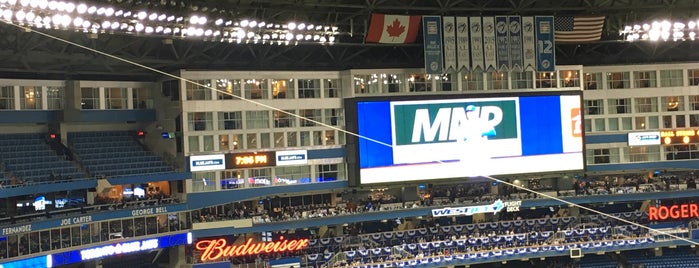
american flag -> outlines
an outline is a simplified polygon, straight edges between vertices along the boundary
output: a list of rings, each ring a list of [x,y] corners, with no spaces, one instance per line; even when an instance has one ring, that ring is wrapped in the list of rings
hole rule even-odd
[[[602,31],[604,24],[605,16],[556,16],[554,21],[555,35],[555,42],[560,43],[582,43],[600,41]]]

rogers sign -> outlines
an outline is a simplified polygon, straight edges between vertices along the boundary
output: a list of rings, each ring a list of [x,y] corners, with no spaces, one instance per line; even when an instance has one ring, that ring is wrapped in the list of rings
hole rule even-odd
[[[679,205],[663,206],[653,207],[649,207],[648,211],[649,219],[650,221],[669,220],[681,220],[695,218],[699,218],[699,205],[695,204],[677,204]]]

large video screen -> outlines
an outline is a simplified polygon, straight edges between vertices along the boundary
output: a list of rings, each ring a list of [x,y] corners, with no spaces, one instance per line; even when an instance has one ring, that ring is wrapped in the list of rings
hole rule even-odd
[[[353,103],[357,118],[359,173],[360,184],[385,183],[512,174],[524,174],[579,170],[584,168],[581,108],[581,97],[578,92],[563,95],[541,95],[502,97],[459,98],[455,99],[391,100],[358,99]]]

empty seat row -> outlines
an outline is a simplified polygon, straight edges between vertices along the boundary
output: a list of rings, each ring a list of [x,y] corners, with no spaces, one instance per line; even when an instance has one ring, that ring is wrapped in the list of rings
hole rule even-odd
[[[129,158],[142,157],[151,155],[148,152],[142,151],[116,152],[112,151],[104,151],[97,153],[83,154],[79,152],[78,153],[80,156],[81,160],[92,159],[108,159]]]
[[[79,160],[90,174],[96,176],[120,176],[142,174],[169,172],[173,170],[162,159],[145,150],[135,140],[135,133],[130,131],[123,131],[119,132],[87,132],[69,133],[69,139],[78,156]]]
[[[70,140],[73,144],[82,143],[92,143],[96,142],[115,141],[129,141],[133,139],[132,136],[114,136],[110,137],[78,137],[70,138]]]
[[[49,169],[53,168],[72,167],[72,165],[68,162],[56,161],[51,162],[42,162],[26,163],[10,164],[6,164],[5,168],[9,171],[23,170],[30,169]]]
[[[92,173],[95,175],[118,176],[134,175],[141,174],[160,173],[169,172],[173,171],[168,167],[146,167],[142,168],[128,169],[106,170],[99,173]]]
[[[90,165],[86,167],[92,173],[96,172],[100,172],[105,170],[124,169],[144,168],[147,167],[160,167],[165,166],[163,162],[157,161],[150,162],[146,162],[124,163],[110,163],[95,165]]]
[[[91,148],[77,149],[76,147],[76,152],[81,155],[96,154],[107,152],[135,152],[142,151],[142,149],[138,147],[132,146],[111,146],[107,147],[99,147]]]
[[[7,159],[20,158],[25,158],[39,156],[45,156],[48,154],[44,151],[14,151],[12,152],[0,152],[0,159],[7,160]]]
[[[33,176],[49,176],[52,174],[61,174],[76,173],[78,172],[76,168],[74,167],[62,167],[60,168],[40,169],[22,170],[12,171],[13,174],[21,178],[23,178]]]
[[[81,143],[73,143],[74,149],[79,150],[91,148],[98,148],[119,147],[123,147],[138,146],[132,141],[129,140],[125,141],[111,141],[103,142]]]
[[[19,143],[24,144],[45,144],[45,141],[41,140],[34,139],[30,140],[21,140],[3,139],[0,135],[0,146],[11,146],[19,144]]]
[[[42,139],[45,135],[46,134],[32,133],[19,133],[15,134],[6,134],[0,135],[0,139],[5,140],[31,140]]]
[[[88,166],[104,164],[117,163],[129,163],[152,162],[159,162],[162,160],[158,157],[153,155],[148,155],[146,156],[141,156],[114,158],[94,158],[82,159],[82,163]]]
[[[44,151],[49,150],[50,152],[50,148],[45,144],[16,144],[14,145],[0,146],[0,152],[7,152],[26,151],[30,151],[39,150]]]
[[[0,158],[6,165],[10,165],[27,163],[42,162],[46,162],[59,161],[59,160],[58,156],[54,155],[41,155],[21,157],[8,158],[2,157],[6,155],[1,153],[0,154]]]
[[[68,134],[70,139],[71,138],[90,137],[108,137],[123,136],[127,136],[132,135],[133,131],[101,131],[97,132],[72,132]]]

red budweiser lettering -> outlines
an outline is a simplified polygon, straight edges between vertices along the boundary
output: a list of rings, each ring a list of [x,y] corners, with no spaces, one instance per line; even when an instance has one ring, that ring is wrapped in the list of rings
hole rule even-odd
[[[675,219],[686,219],[695,218],[699,217],[699,208],[697,204],[681,204],[679,205],[664,206],[654,207],[649,207],[648,216],[649,214],[649,220],[654,221],[660,220]]]
[[[203,253],[200,258],[202,262],[207,261],[213,261],[222,258],[259,254],[264,253],[274,253],[300,250],[308,247],[308,239],[286,240],[282,240],[274,242],[267,242],[253,243],[250,237],[245,244],[239,245],[227,245],[226,239],[220,238],[221,239],[203,240],[199,241],[195,244],[195,248]]]

